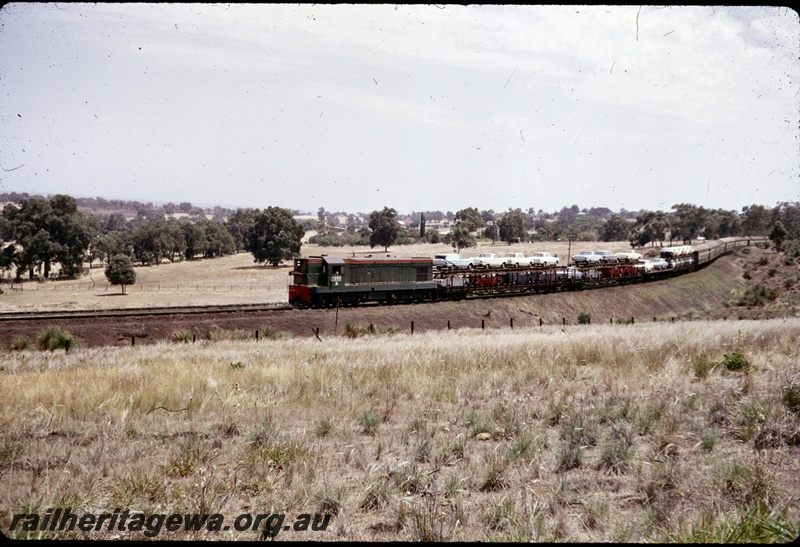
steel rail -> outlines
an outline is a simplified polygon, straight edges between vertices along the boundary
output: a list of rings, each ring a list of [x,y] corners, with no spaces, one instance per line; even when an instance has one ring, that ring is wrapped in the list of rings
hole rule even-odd
[[[0,312],[0,322],[23,321],[31,321],[63,319],[67,320],[87,318],[93,319],[153,316],[252,312],[267,312],[297,309],[286,302],[276,302],[272,303],[227,305],[210,305],[134,308],[97,309],[83,310],[22,311]]]

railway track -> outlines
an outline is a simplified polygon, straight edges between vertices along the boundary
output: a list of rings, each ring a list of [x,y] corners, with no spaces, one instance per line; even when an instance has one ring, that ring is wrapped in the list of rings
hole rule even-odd
[[[75,310],[7,312],[0,312],[0,322],[21,321],[27,321],[83,319],[88,318],[92,319],[166,316],[171,315],[175,316],[226,313],[263,312],[296,309],[283,301],[274,303],[222,305],[134,308],[114,309]]]

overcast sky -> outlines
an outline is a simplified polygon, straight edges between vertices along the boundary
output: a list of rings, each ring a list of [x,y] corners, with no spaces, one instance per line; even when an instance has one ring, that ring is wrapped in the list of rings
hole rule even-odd
[[[106,4],[9,3],[0,12],[0,192],[24,192],[224,206],[367,212],[387,206],[403,211],[532,208],[552,212],[567,206],[668,210],[677,202],[739,211],[744,205],[800,200],[800,26],[797,12],[785,7],[722,7],[446,5]]]

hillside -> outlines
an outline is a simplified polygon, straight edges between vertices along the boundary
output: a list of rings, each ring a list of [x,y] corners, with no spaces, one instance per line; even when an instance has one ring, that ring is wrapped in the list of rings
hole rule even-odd
[[[306,337],[318,328],[321,335],[366,332],[371,324],[377,330],[410,330],[413,320],[415,331],[467,328],[503,329],[518,328],[542,324],[576,324],[579,313],[589,314],[592,324],[637,322],[669,322],[690,319],[757,319],[796,315],[800,301],[797,264],[785,264],[785,257],[769,249],[750,247],[721,258],[707,268],[671,279],[630,286],[517,297],[505,297],[401,306],[365,306],[357,308],[281,311],[270,313],[220,314],[179,318],[169,317],[107,321],[95,320],[50,321],[46,324],[6,323],[0,338],[0,346],[6,347],[19,336],[34,340],[46,326],[60,325],[81,338],[87,346],[131,344],[134,333],[142,344],[171,338],[176,331],[188,332],[200,339],[218,339],[235,332],[240,336],[253,336],[256,329],[265,332],[283,332]],[[132,288],[127,298],[100,289],[42,290],[4,296],[6,303],[30,301],[17,309],[80,309],[111,301],[145,305],[161,305],[212,302],[225,303],[285,300],[286,267],[276,269],[228,264],[228,258],[141,269],[149,274],[141,288]],[[222,270],[233,271],[242,277],[225,281],[237,285],[222,285]],[[178,290],[165,284],[174,282],[179,273],[187,285]],[[271,285],[258,284],[258,276],[275,276]],[[54,308],[52,304],[56,295],[71,299]],[[52,306],[38,306],[44,297]],[[197,299],[186,300],[187,293],[192,293]],[[186,278],[191,271],[194,276],[190,284]],[[247,258],[239,255],[236,264]],[[99,293],[112,298],[98,298]]]

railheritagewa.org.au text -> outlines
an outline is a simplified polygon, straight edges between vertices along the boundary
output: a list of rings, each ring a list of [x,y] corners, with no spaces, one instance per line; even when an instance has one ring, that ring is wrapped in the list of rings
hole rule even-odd
[[[283,531],[312,532],[326,531],[332,515],[326,513],[306,514],[299,514],[293,520],[280,513],[267,513],[259,514],[243,513],[230,520],[221,514],[198,514],[160,513],[147,515],[129,510],[116,509],[111,513],[75,513],[69,508],[56,508],[47,510],[44,514],[34,513],[14,514],[8,532],[71,532],[76,530],[86,532],[139,532],[148,537],[155,537],[163,531],[174,532],[192,532],[257,531],[268,537],[274,537]]]

